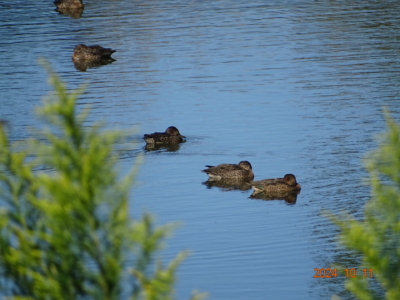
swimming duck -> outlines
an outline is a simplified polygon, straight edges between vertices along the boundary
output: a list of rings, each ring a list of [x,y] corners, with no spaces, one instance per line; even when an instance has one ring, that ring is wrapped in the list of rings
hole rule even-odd
[[[83,8],[84,6],[82,0],[57,0],[53,2],[57,7],[59,9],[76,9]]]
[[[242,161],[237,164],[222,164],[215,166],[206,165],[207,169],[201,171],[205,173],[211,178],[209,180],[233,179],[249,180],[253,180],[254,176],[250,162],[246,161]]]
[[[284,178],[270,179],[266,179],[252,182],[252,187],[254,190],[253,195],[260,193],[283,192],[291,192],[295,193],[301,191],[301,186],[297,183],[296,178],[293,174],[286,174]]]
[[[179,143],[183,141],[183,138],[187,138],[185,136],[181,135],[179,131],[176,127],[172,126],[170,126],[164,131],[166,132],[157,132],[150,134],[144,134],[143,138],[146,142],[148,144],[175,144]]]
[[[76,63],[91,61],[97,61],[110,60],[115,61],[115,60],[111,58],[111,54],[117,51],[110,48],[104,48],[98,45],[91,46],[87,46],[82,44],[80,44],[75,47],[72,57],[73,62]]]

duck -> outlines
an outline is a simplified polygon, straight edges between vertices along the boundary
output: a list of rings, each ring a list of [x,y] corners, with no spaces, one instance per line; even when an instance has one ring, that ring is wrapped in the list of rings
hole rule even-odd
[[[78,63],[92,61],[99,61],[99,62],[104,60],[106,61],[108,60],[115,61],[115,60],[111,58],[111,54],[117,51],[110,48],[104,48],[98,45],[91,46],[87,46],[83,44],[80,44],[75,47],[72,57],[72,59],[74,63]]]
[[[82,0],[58,0],[54,1],[55,7],[56,5],[58,9],[83,9],[84,7]]]
[[[297,183],[295,175],[291,174],[287,174],[282,178],[270,179],[266,179],[258,181],[252,181],[251,185],[254,191],[253,194],[254,195],[261,193],[281,193],[288,192],[297,193],[301,190],[301,186]]]
[[[172,126],[170,126],[164,131],[166,132],[155,132],[151,134],[144,134],[143,138],[146,142],[148,144],[177,144],[183,142],[183,139],[187,137],[181,135],[179,131],[176,127]]]
[[[243,180],[248,180],[250,181],[254,179],[254,174],[250,162],[246,161],[241,161],[237,164],[222,164],[215,166],[206,165],[207,169],[201,171],[208,175],[210,180],[238,179]]]

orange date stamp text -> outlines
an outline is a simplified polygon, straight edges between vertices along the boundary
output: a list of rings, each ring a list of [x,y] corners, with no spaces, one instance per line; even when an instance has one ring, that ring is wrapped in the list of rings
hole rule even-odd
[[[340,275],[339,274],[338,270],[335,268],[314,268],[315,276],[314,274],[313,278],[335,278]],[[346,278],[355,278],[357,275],[357,271],[354,267],[350,269],[344,269],[343,271]],[[372,278],[373,276],[373,269],[369,269],[363,268],[365,269],[362,269],[363,274],[363,278],[368,278],[366,277]]]

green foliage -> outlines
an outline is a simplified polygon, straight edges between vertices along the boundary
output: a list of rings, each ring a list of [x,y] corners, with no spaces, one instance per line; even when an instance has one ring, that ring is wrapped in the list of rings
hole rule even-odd
[[[3,207],[0,211],[0,279],[0,293],[10,299],[64,299],[174,299],[174,286],[176,269],[186,254],[181,252],[167,267],[155,261],[157,252],[162,248],[162,242],[171,231],[171,226],[154,226],[151,216],[146,214],[139,220],[133,221],[128,215],[128,196],[136,171],[136,165],[122,180],[116,168],[117,158],[114,151],[116,143],[127,134],[120,132],[103,130],[99,124],[89,127],[84,126],[88,111],[76,114],[76,101],[83,89],[68,94],[65,84],[46,66],[50,73],[50,81],[56,93],[46,98],[44,104],[39,110],[39,115],[50,125],[50,129],[39,131],[37,138],[25,142],[23,148],[11,145],[5,132],[0,124],[0,195]],[[201,299],[204,295],[195,294],[191,299]]]
[[[383,136],[378,148],[370,154],[365,163],[370,175],[370,183],[372,187],[372,199],[366,204],[363,221],[358,221],[349,215],[344,213],[341,217],[329,216],[341,229],[340,240],[348,248],[354,250],[362,255],[362,268],[372,269],[373,273],[385,292],[385,298],[391,300],[400,300],[400,128],[390,116],[386,110],[385,112],[388,130]],[[347,279],[346,287],[360,299],[367,300],[377,299],[368,280],[358,275],[355,279]]]

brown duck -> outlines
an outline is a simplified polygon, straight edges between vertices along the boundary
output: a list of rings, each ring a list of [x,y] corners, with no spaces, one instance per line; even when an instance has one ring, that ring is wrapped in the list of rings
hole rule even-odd
[[[84,7],[82,0],[58,0],[54,1],[54,3],[57,7],[59,9],[79,9]]]
[[[291,192],[296,193],[301,190],[301,186],[297,183],[296,178],[293,174],[287,174],[282,178],[270,179],[266,179],[258,181],[253,181],[251,184],[254,190],[253,195],[260,193],[276,193]]]
[[[72,57],[73,62],[76,63],[92,61],[113,60],[111,57],[112,52],[113,53],[117,51],[110,48],[104,48],[98,45],[91,46],[87,46],[82,44],[80,44],[75,47]]]
[[[185,136],[181,135],[179,131],[176,127],[172,126],[170,126],[164,131],[166,132],[157,132],[150,134],[144,134],[143,138],[146,142],[148,144],[176,144],[182,142],[183,142],[183,138],[187,138]]]
[[[249,161],[242,161],[237,164],[221,164],[216,166],[212,166],[206,165],[207,169],[201,171],[205,173],[211,178],[208,180],[238,179],[243,180],[254,180],[254,174],[252,171],[252,167]]]

